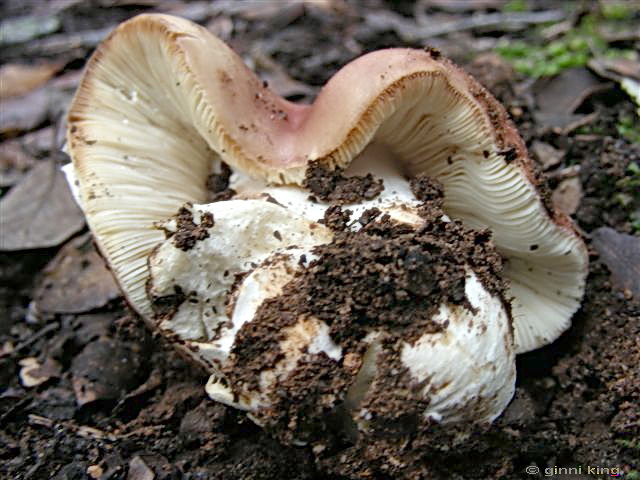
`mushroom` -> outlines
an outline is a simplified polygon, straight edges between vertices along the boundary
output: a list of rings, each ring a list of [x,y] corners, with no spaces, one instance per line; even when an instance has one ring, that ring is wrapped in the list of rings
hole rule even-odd
[[[387,407],[396,400],[376,401],[391,376],[400,382],[422,385],[410,401],[430,421],[493,421],[513,395],[515,376],[514,356],[552,342],[570,325],[570,318],[581,302],[587,270],[587,251],[568,216],[552,211],[541,192],[524,144],[502,106],[472,78],[434,50],[390,49],[367,54],[346,65],[327,83],[311,106],[285,101],[260,82],[231,49],[205,29],[184,19],[148,13],[121,24],[93,54],[69,111],[67,141],[80,202],[98,246],[113,271],[129,303],[143,319],[212,373],[207,389],[213,398],[249,411],[257,423],[296,423],[291,416],[275,410],[276,392],[292,378],[312,378],[316,371],[334,372],[330,385],[320,382],[316,394],[324,409],[347,418],[345,429],[375,430],[377,419],[395,415]],[[348,323],[358,341],[341,338],[330,318],[319,318],[314,305],[297,305],[305,313],[292,316],[268,331],[269,314],[288,293],[312,288],[334,245],[358,245],[367,250],[384,232],[394,232],[413,249],[417,242],[461,257],[451,266],[460,287],[431,297],[419,288],[408,295],[430,305],[423,332],[407,334],[406,327],[357,327]],[[234,197],[209,204],[205,178],[226,166],[233,172],[228,180]],[[439,181],[445,193],[427,215],[427,198],[406,179],[426,176]],[[484,247],[487,229],[503,260],[507,292],[492,286],[491,246]],[[432,228],[476,236],[482,254],[476,259],[469,244],[459,245],[452,235],[445,246],[429,236]],[[431,256],[419,249],[416,265],[433,265]],[[431,278],[446,285],[446,272],[435,268]],[[329,228],[335,213],[343,228]],[[287,391],[305,392],[300,382]],[[406,271],[395,280],[406,283]]]

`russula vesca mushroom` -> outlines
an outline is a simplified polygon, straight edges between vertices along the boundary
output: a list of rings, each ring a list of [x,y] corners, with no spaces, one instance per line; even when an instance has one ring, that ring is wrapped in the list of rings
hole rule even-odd
[[[567,217],[546,208],[523,142],[499,103],[467,74],[434,52],[398,48],[371,53],[348,64],[328,82],[312,105],[296,105],[277,96],[257,78],[225,44],[192,22],[165,15],[141,15],[121,25],[103,42],[90,60],[69,112],[68,148],[78,182],[79,199],[97,243],[132,306],[141,316],[214,374],[207,388],[212,397],[250,411],[258,422],[282,421],[273,387],[295,378],[288,391],[303,395],[302,377],[316,386],[315,397],[326,411],[341,403],[360,429],[373,428],[371,418],[383,416],[388,405],[375,399],[393,377],[423,385],[410,403],[434,421],[492,421],[511,399],[515,374],[514,355],[550,343],[567,328],[582,296],[587,269],[586,248]],[[381,251],[404,268],[351,266],[355,281],[341,276],[332,279],[366,290],[368,274],[380,281],[371,290],[386,298],[385,285],[394,286],[406,310],[384,315],[361,304],[355,306],[339,291],[326,298],[313,286],[328,281],[332,257],[340,258],[339,244],[352,253],[343,261],[348,265],[358,251],[384,266],[375,249],[382,237]],[[342,299],[347,306],[335,304],[335,318],[351,318],[343,327],[358,339],[351,344],[325,316],[328,306],[283,299],[291,292],[312,292],[323,301]],[[427,175],[443,185],[442,212],[425,213],[425,194],[405,180]],[[222,161],[231,167],[229,199],[209,204],[205,178],[222,168]],[[498,272],[487,259],[496,257],[486,242],[486,228],[505,263],[506,294],[487,279]],[[300,315],[274,321],[276,306],[283,312],[294,303]],[[348,315],[367,310],[372,325],[360,325]],[[315,379],[313,371],[331,372],[332,381]],[[263,330],[269,319],[278,323],[277,334]],[[373,174],[350,179],[332,174],[345,169],[345,175]],[[507,296],[511,300],[514,330],[511,334]],[[340,202],[354,214],[330,206]],[[330,228],[333,214],[342,228]],[[364,301],[362,289],[350,293]],[[432,251],[441,252],[448,260],[439,260]],[[423,326],[425,332],[411,330],[414,324]],[[450,243],[436,240],[438,231]]]

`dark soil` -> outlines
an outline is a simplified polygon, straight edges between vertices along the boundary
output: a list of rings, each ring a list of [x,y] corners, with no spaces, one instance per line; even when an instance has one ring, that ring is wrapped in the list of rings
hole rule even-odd
[[[640,209],[638,181],[631,165],[640,163],[640,147],[619,135],[616,125],[634,109],[617,84],[581,99],[575,115],[595,114],[586,126],[562,129],[543,124],[536,98],[545,93],[495,56],[475,57],[473,47],[505,35],[511,38],[527,36],[527,32],[491,27],[431,38],[427,41],[466,67],[504,103],[530,148],[537,140],[561,152],[561,160],[546,168],[549,188],[557,192],[565,180],[578,178],[582,193],[576,193],[577,207],[572,214],[590,246],[591,266],[584,300],[570,330],[550,346],[519,356],[517,394],[503,415],[491,426],[479,427],[463,442],[450,429],[433,427],[433,434],[408,448],[396,437],[360,450],[339,437],[323,451],[285,445],[255,425],[242,413],[209,400],[204,393],[205,373],[187,362],[147,330],[122,299],[80,288],[68,292],[92,307],[81,313],[55,308],[55,302],[33,302],[46,295],[44,270],[62,247],[0,253],[0,478],[15,479],[333,479],[361,478],[512,479],[543,478],[545,469],[581,467],[581,474],[551,478],[605,478],[593,469],[620,468],[630,478],[640,478],[640,309],[637,294],[612,281],[620,263],[639,262],[635,257],[602,262],[589,237],[600,227],[610,227],[640,242],[632,215]],[[19,106],[20,122],[2,130],[1,172],[19,176],[33,165],[46,160],[62,162],[63,113],[77,82],[77,76],[104,29],[138,13],[166,8],[209,27],[257,65],[259,74],[287,97],[307,100],[337,68],[363,52],[389,46],[423,46],[426,42],[404,38],[397,22],[414,22],[415,2],[325,2],[334,6],[271,6],[269,1],[242,8],[199,8],[200,3],[165,2],[21,2],[10,0],[0,6],[5,21],[26,15],[31,24],[17,28],[25,39],[0,45],[2,63],[56,61],[59,69],[46,86],[47,104],[37,104],[28,96]],[[425,13],[440,22],[471,15],[452,10],[454,2],[422,2]],[[389,452],[404,448],[405,468],[389,469]],[[211,192],[226,194],[225,171],[210,181]],[[52,17],[59,25],[39,35],[28,33],[34,24],[42,29]],[[556,1],[527,2],[540,10],[556,8]],[[343,227],[338,210],[328,222],[335,228]],[[495,12],[497,2],[486,1],[485,13]],[[539,476],[527,474],[527,466],[541,469]],[[3,178],[2,195],[14,186]],[[94,267],[72,270],[78,278]],[[585,2],[586,10],[596,9],[596,2]],[[631,40],[619,39],[614,42],[629,45]],[[197,226],[187,237],[198,237]],[[426,197],[435,193],[423,188]],[[22,153],[15,157],[16,144]]]
[[[384,187],[382,179],[375,179],[371,173],[364,176],[355,176],[347,177],[343,175],[343,170],[339,168],[332,170],[327,169],[318,162],[311,162],[306,172],[303,186],[309,189],[313,196],[325,202],[340,205],[346,205],[374,199],[383,191]]]
[[[265,300],[258,309],[255,320],[244,325],[239,331],[232,351],[231,362],[224,372],[231,388],[237,396],[253,392],[267,395],[271,404],[252,414],[283,440],[323,441],[335,416],[358,372],[351,364],[360,363],[368,345],[362,340],[373,330],[385,330],[387,337],[375,363],[382,373],[374,377],[375,387],[365,395],[363,406],[376,418],[373,430],[405,431],[404,421],[409,421],[415,428],[405,427],[410,434],[417,426],[418,414],[429,401],[412,393],[423,389],[407,375],[385,375],[386,371],[405,370],[399,359],[399,351],[403,342],[415,343],[424,333],[446,331],[448,321],[443,325],[431,320],[439,306],[444,303],[474,310],[464,292],[468,265],[492,294],[504,297],[505,283],[496,279],[503,264],[487,233],[466,228],[458,221],[444,222],[442,209],[432,203],[426,203],[420,208],[426,222],[420,227],[397,223],[379,211],[362,214],[367,220],[357,232],[348,230],[336,231],[333,242],[313,248],[316,258],[284,287],[281,295]],[[313,318],[328,325],[330,337],[342,348],[344,359],[337,363],[324,354],[303,353],[301,364],[282,382],[275,383],[264,391],[260,390],[260,376],[266,366],[275,365],[287,353],[280,348],[287,329],[301,321]],[[420,191],[443,192],[422,177]],[[410,392],[399,410],[401,392]],[[416,414],[398,419],[397,415],[408,410]],[[358,445],[370,443],[370,437],[362,436]]]

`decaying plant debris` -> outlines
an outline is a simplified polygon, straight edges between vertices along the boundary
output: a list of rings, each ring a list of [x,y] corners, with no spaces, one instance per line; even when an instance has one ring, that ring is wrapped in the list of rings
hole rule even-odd
[[[1,208],[18,204],[25,214],[0,232],[0,415],[0,476],[11,478],[259,478],[263,479],[324,478],[397,478],[397,473],[382,470],[386,460],[382,443],[363,455],[336,441],[314,457],[306,448],[283,447],[234,410],[206,400],[199,371],[156,341],[113,290],[113,283],[73,215],[62,214],[68,194],[46,168],[62,164],[63,113],[79,80],[79,72],[92,49],[119,22],[140,12],[159,11],[183,16],[204,25],[232,45],[269,85],[291,99],[309,101],[336,68],[364,52],[389,46],[434,46],[469,70],[503,102],[545,174],[554,200],[576,219],[590,244],[591,264],[585,299],[570,328],[555,344],[519,357],[516,398],[493,426],[479,429],[471,440],[451,447],[455,431],[440,430],[429,444],[406,445],[412,467],[403,471],[410,478],[531,478],[524,469],[592,465],[621,468],[629,478],[639,477],[640,397],[640,331],[636,259],[640,240],[640,152],[637,108],[618,83],[624,78],[638,81],[638,58],[627,53],[640,47],[631,27],[640,15],[621,1],[618,9],[594,1],[575,6],[569,14],[554,2],[473,1],[367,2],[317,1],[281,2],[149,2],[33,2],[28,10],[21,1],[3,5],[2,74],[18,71],[24,80],[2,94],[2,142],[0,146]],[[540,76],[541,60],[561,68],[554,77]],[[506,45],[518,47],[530,64],[514,63]],[[532,47],[540,37],[555,46],[543,52]],[[586,50],[580,42],[589,35],[596,39]],[[541,17],[554,23],[535,27]],[[619,59],[606,58],[613,48]]]

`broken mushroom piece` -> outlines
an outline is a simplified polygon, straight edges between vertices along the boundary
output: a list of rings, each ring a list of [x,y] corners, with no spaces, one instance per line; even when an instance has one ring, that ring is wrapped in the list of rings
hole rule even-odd
[[[543,198],[524,145],[502,107],[477,82],[436,52],[394,48],[365,55],[344,67],[324,87],[312,105],[296,105],[277,96],[257,79],[230,48],[199,25],[167,15],[141,15],[120,25],[91,57],[69,112],[68,148],[78,185],[79,199],[95,238],[131,305],[145,320],[217,376],[208,389],[221,400],[247,409],[275,403],[246,393],[266,390],[284,371],[259,355],[266,378],[256,374],[247,386],[235,375],[257,362],[250,354],[240,358],[242,331],[264,328],[266,310],[299,282],[313,284],[308,278],[315,265],[313,257],[347,233],[336,234],[316,223],[324,215],[327,226],[356,234],[380,222],[411,226],[415,238],[426,235],[419,220],[422,201],[412,194],[405,179],[426,175],[439,181],[445,190],[439,225],[463,223],[479,232],[488,229],[505,264],[503,274],[510,284],[505,296],[511,299],[516,353],[549,344],[568,327],[582,297],[587,269],[586,249],[567,216],[552,211]],[[355,388],[345,396],[350,413],[378,408],[369,389],[383,388],[383,370],[371,366],[375,358],[400,359],[396,374],[406,367],[411,381],[425,380],[423,396],[438,406],[427,380],[438,376],[409,363],[440,353],[429,345],[450,339],[469,349],[464,369],[474,367],[482,356],[495,375],[482,371],[467,397],[454,395],[461,384],[451,383],[452,390],[432,417],[455,417],[465,409],[451,407],[462,398],[478,403],[479,413],[461,417],[494,419],[513,393],[512,341],[501,291],[486,289],[490,282],[474,280],[481,272],[468,251],[454,271],[466,272],[464,284],[484,284],[480,293],[467,292],[458,281],[458,298],[432,298],[433,311],[423,312],[429,340],[389,326],[354,331],[358,341],[339,360],[342,369],[353,364],[353,371],[319,393],[329,407],[339,401],[332,392],[343,391],[356,374]],[[344,342],[331,321],[311,313],[308,305],[303,316],[295,316],[278,328],[280,351],[321,352],[322,371],[332,370]],[[207,205],[206,176],[221,169],[222,161],[232,167],[230,199]],[[489,318],[483,340],[466,337],[444,316],[463,318],[469,312]],[[254,319],[236,312],[249,311],[258,304]],[[332,204],[342,204],[357,213],[350,215]],[[266,228],[260,227],[267,217],[275,220]],[[267,289],[269,275],[279,278]],[[369,422],[365,412],[356,423]],[[479,249],[487,238],[479,235]],[[313,378],[314,368],[303,370]],[[294,379],[302,367],[296,363]],[[358,181],[344,175],[361,175]],[[494,396],[491,404],[480,400]]]
[[[376,200],[364,200],[352,206],[357,213],[334,207],[325,210],[321,225],[300,215],[322,206],[293,197],[289,187],[266,187],[270,199],[238,199],[182,208],[174,218],[161,224],[168,237],[151,255],[149,289],[156,327],[177,337],[213,373],[206,390],[213,399],[248,412],[256,423],[269,427],[291,442],[317,441],[328,423],[355,438],[381,430],[404,434],[430,422],[468,424],[491,422],[502,412],[513,395],[515,382],[515,354],[508,303],[504,298],[504,284],[499,279],[500,257],[486,241],[489,234],[468,229],[446,217],[438,207],[437,188],[424,179],[412,188],[423,201],[426,189],[435,192],[433,202],[400,201],[403,191],[411,192],[408,182],[396,179],[397,190],[384,189]],[[366,162],[378,174],[381,170]]]

